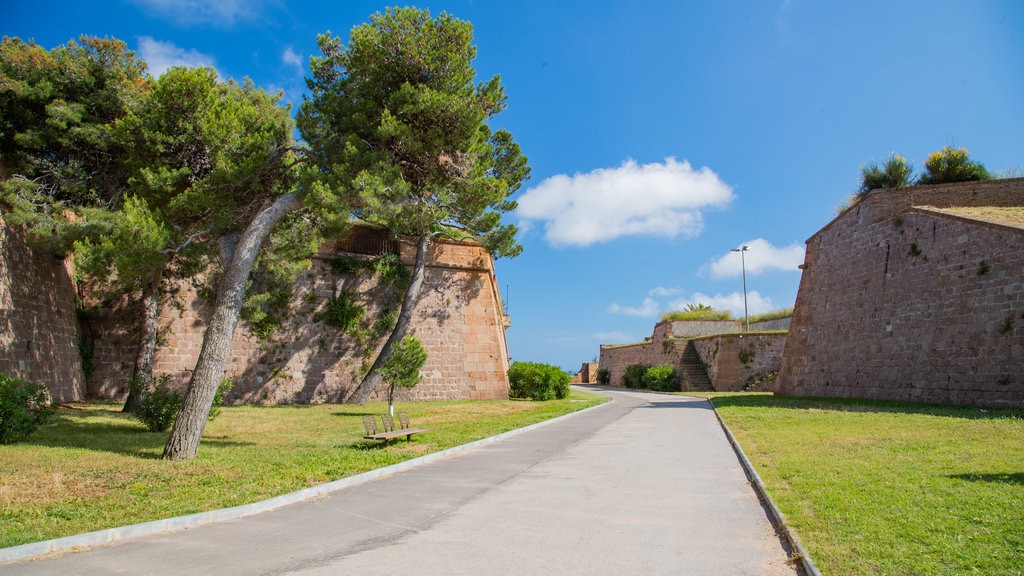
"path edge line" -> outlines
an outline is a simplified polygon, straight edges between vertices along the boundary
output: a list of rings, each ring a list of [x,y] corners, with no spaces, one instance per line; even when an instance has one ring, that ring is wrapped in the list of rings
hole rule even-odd
[[[804,571],[807,576],[822,576],[811,557],[787,522],[785,516],[778,508],[769,495],[764,484],[753,465],[749,460],[724,421],[710,398],[705,398],[711,407],[721,427],[739,460],[748,478],[761,500],[765,505],[774,522],[782,532],[788,542],[799,558]]]
[[[285,506],[318,498],[350,487],[458,455],[468,451],[596,409],[615,403],[615,398],[605,402],[523,427],[388,466],[253,503],[120,527],[106,529],[0,549],[0,565],[21,560],[25,560],[102,545],[107,545],[133,538],[183,530],[209,525],[271,511]]]

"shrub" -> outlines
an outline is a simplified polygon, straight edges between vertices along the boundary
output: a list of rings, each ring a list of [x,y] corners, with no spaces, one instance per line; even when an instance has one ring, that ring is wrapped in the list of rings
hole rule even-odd
[[[645,386],[644,377],[649,366],[642,364],[634,364],[626,367],[622,379],[623,386],[634,389],[643,389]]]
[[[157,384],[150,389],[142,391],[133,411],[134,416],[145,425],[152,432],[162,432],[167,430],[173,421],[180,407],[183,397],[181,393],[170,388],[167,383],[170,375],[162,375]]]
[[[29,435],[40,425],[46,422],[53,413],[50,394],[42,383],[27,382],[0,372],[0,444],[8,444],[16,442]]]
[[[992,179],[992,176],[982,164],[970,159],[968,150],[964,148],[954,149],[948,146],[928,156],[925,162],[925,172],[919,179],[919,184],[934,184],[986,180]]]
[[[606,385],[610,384],[610,371],[605,368],[600,368],[597,373],[597,383],[599,384]]]
[[[750,323],[763,322],[767,321],[792,317],[794,310],[793,308],[785,308],[758,314],[750,315],[749,320]]]
[[[546,364],[529,362],[513,362],[508,371],[510,386],[510,397],[538,400],[562,399],[568,397],[570,376],[558,367]]]
[[[223,379],[219,385],[214,398],[208,418],[210,421],[220,415],[221,411],[220,408],[223,404],[224,398],[230,391],[233,387],[233,383],[229,380]]]
[[[872,190],[880,188],[887,189],[898,189],[913,185],[913,169],[904,157],[892,152],[883,167],[873,164],[861,168],[861,184],[859,190],[861,196],[865,195]]]
[[[670,311],[661,316],[661,320],[665,321],[669,320],[676,321],[706,321],[731,320],[731,314],[729,311],[715,310],[710,306],[703,304],[695,304],[691,303],[687,305],[685,310]]]
[[[643,376],[643,382],[645,387],[650,390],[663,391],[680,391],[678,375],[674,367],[670,364],[665,364],[648,367]]]

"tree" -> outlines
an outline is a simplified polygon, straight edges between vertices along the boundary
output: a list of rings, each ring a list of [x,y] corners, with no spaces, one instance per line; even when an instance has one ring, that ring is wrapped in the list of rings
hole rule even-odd
[[[421,369],[425,363],[428,356],[420,341],[410,335],[406,335],[393,349],[392,354],[382,364],[380,368],[380,377],[388,387],[388,396],[389,414],[394,415],[393,402],[395,386],[410,389],[419,384],[422,378]]]
[[[938,151],[929,155],[925,162],[925,172],[919,179],[919,184],[936,184],[956,182],[976,181],[993,179],[991,175],[983,164],[970,159],[969,152],[966,148],[954,148],[947,146]]]
[[[406,334],[423,282],[427,252],[434,238],[448,234],[478,239],[496,257],[518,255],[522,247],[515,242],[516,227],[501,224],[501,213],[515,209],[516,203],[509,198],[529,175],[526,159],[508,131],[492,132],[486,122],[505,108],[506,97],[498,75],[476,85],[472,61],[476,54],[470,24],[443,13],[434,20],[426,10],[400,8],[373,15],[369,23],[353,28],[348,47],[329,33],[318,37],[322,56],[311,59],[310,97],[298,112],[297,124],[319,170],[319,182],[326,187],[351,194],[356,218],[388,228],[397,238],[414,241],[417,249],[410,282],[404,295],[397,323],[368,372],[347,401],[361,404],[370,396],[380,379],[380,370]]]
[[[880,188],[885,189],[898,189],[913,185],[913,169],[905,158],[892,152],[882,167],[872,163],[861,168],[861,176],[858,196],[862,197],[872,190]]]
[[[12,223],[23,225],[33,246],[65,255],[76,241],[108,234],[124,234],[124,220],[118,218],[127,191],[133,149],[118,135],[117,125],[152,87],[144,75],[146,66],[118,40],[82,36],[79,44],[73,41],[49,51],[33,43],[5,37],[0,45],[0,177],[3,181],[0,202]],[[152,351],[147,349],[147,338],[144,330],[132,379],[151,373]],[[137,253],[135,249],[160,241],[158,230],[149,230],[144,240],[136,237],[118,255],[121,260]],[[128,206],[133,223],[144,223],[143,206]],[[122,282],[118,289],[131,292],[131,287]],[[103,270],[92,277],[107,277]],[[88,275],[87,266],[78,269]],[[155,316],[152,340],[155,344]]]
[[[38,247],[66,254],[73,240],[89,229],[69,222],[63,213],[84,208],[109,208],[120,199],[127,185],[126,149],[114,134],[114,125],[149,87],[144,64],[119,40],[82,36],[79,40],[49,51],[33,43],[5,36],[0,44],[0,202],[9,221],[25,227],[31,241]]]

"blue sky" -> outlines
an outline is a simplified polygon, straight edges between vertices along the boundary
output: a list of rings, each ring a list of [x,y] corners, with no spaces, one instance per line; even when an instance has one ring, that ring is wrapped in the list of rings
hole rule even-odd
[[[507,336],[512,359],[546,362],[571,370],[599,355],[599,344],[641,341],[664,312],[696,301],[744,313],[739,255],[729,249],[745,244],[750,313],[793,306],[798,286],[804,241],[833,218],[837,207],[858,187],[859,167],[898,151],[920,170],[927,155],[947,145],[964,146],[993,172],[1024,171],[1024,3],[1016,1],[864,0],[857,2],[592,0],[584,2],[462,0],[418,3],[436,15],[444,11],[474,23],[480,79],[500,74],[509,96],[508,107],[491,125],[510,129],[531,161],[532,178],[519,193],[520,210],[508,218],[521,226],[522,256],[497,261],[497,275],[513,321]],[[66,2],[13,0],[0,6],[0,32],[52,47],[83,34],[118,37],[149,62],[154,75],[174,64],[214,66],[222,78],[248,78],[300,104],[310,55],[316,55],[316,35],[328,30],[346,39],[350,29],[391,4],[378,2],[287,2],[283,0],[157,0]]]

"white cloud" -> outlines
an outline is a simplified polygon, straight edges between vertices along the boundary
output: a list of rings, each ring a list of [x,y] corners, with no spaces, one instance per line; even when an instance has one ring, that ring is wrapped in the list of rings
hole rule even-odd
[[[664,163],[639,164],[631,159],[618,168],[601,168],[585,174],[551,176],[527,191],[520,198],[516,213],[524,230],[529,229],[532,222],[543,222],[546,241],[555,246],[586,246],[630,235],[677,236],[694,237],[703,230],[702,210],[723,207],[733,199],[732,189],[707,167],[694,171],[689,163],[667,158]]]
[[[282,56],[282,62],[295,67],[299,75],[303,75],[304,71],[303,66],[303,61],[302,56],[294,51],[291,46],[287,46]]]
[[[731,312],[734,318],[743,318],[744,310],[744,296],[742,292],[735,292],[725,295],[718,293],[712,296],[697,292],[691,298],[678,300],[670,304],[670,309],[675,310],[685,309],[687,304],[702,304],[710,306],[717,310],[727,310]],[[747,296],[747,304],[748,310],[751,315],[775,310],[775,306],[769,297],[763,297],[756,291],[748,291]]]
[[[233,26],[236,18],[245,19],[255,18],[262,2],[257,0],[134,0],[135,4],[139,5],[160,16],[182,25],[190,25],[208,23],[224,27]]]
[[[636,307],[621,306],[615,303],[608,307],[608,311],[614,314],[622,314],[630,316],[645,317],[656,317],[660,311],[660,305],[652,299],[647,297],[640,306]]]
[[[159,41],[147,36],[138,37],[138,56],[148,64],[148,72],[155,78],[160,76],[167,70],[174,66],[197,67],[210,67],[216,69],[214,57],[192,50],[186,50],[170,42]]]
[[[747,274],[754,275],[773,270],[798,271],[798,266],[803,263],[806,248],[801,244],[794,244],[780,248],[774,246],[764,239],[759,238],[745,243],[749,248],[741,259],[741,255],[735,252],[728,252],[702,267],[701,272],[710,271],[710,275],[715,278],[741,277],[744,261]]]
[[[660,296],[662,297],[680,294],[684,291],[678,288],[667,288],[658,286],[649,291],[648,294],[650,296]]]

